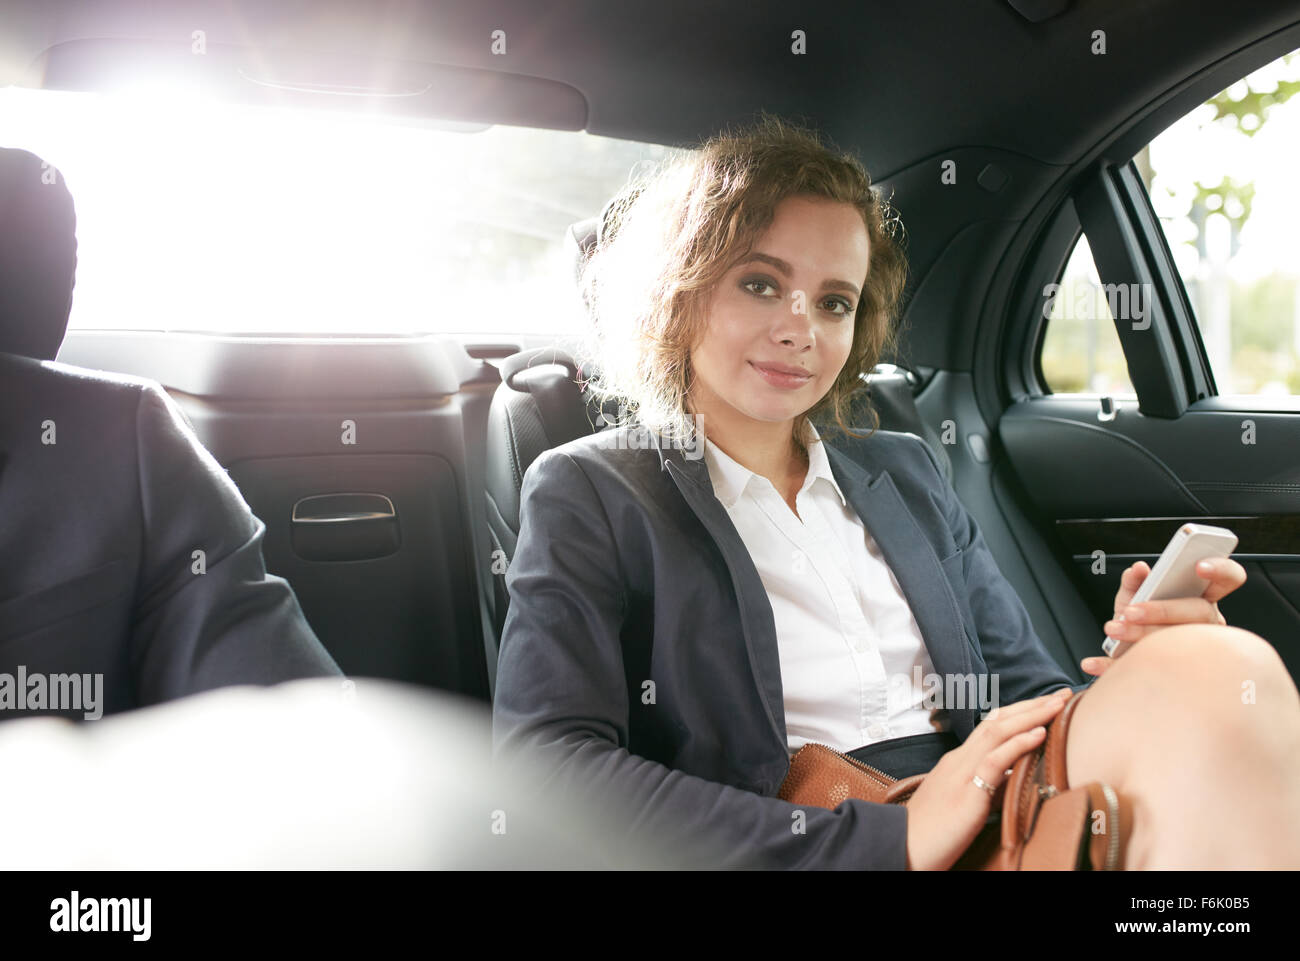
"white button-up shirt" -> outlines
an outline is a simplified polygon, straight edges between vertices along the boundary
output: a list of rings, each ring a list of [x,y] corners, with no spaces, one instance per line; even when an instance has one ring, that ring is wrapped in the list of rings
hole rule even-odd
[[[750,553],[771,602],[777,634],[789,753],[809,742],[820,742],[844,753],[873,742],[949,729],[947,723],[923,703],[924,679],[935,670],[907,600],[879,548],[834,479],[823,443],[810,423],[809,470],[796,498],[798,517],[768,479],[743,467],[706,438],[704,455],[714,489]]]

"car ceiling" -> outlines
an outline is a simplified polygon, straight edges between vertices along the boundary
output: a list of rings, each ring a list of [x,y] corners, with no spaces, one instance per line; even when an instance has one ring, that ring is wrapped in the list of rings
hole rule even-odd
[[[335,0],[232,0],[222,3],[91,0],[7,0],[0,46],[0,80],[13,83],[45,48],[64,41],[89,38],[151,38],[187,42],[192,30],[203,29],[209,42],[291,50],[299,54],[404,60],[497,70],[558,81],[578,90],[587,104],[586,130],[595,134],[684,146],[762,110],[811,119],[840,145],[857,151],[878,180],[943,150],[979,144],[1053,164],[1070,164],[1114,130],[1120,121],[1191,74],[1251,40],[1297,21],[1294,0],[1256,0],[1251,5],[1181,0],[1014,0],[1021,9],[1065,7],[1064,13],[1033,24],[1004,0],[882,0],[802,4],[723,0],[607,0],[354,3]],[[496,28],[506,31],[506,55],[492,54],[488,38]],[[793,30],[806,32],[806,55],[790,54]],[[1092,31],[1106,31],[1106,55],[1092,54]]]

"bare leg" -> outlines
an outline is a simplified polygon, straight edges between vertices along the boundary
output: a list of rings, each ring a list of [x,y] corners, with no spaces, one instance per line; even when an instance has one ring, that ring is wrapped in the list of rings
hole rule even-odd
[[[1133,827],[1124,860],[1125,869],[1300,869],[1300,694],[1273,647],[1257,635],[1240,629],[1207,624],[1172,626],[1146,636],[1096,681],[1073,713],[1067,750],[1068,779],[1073,787],[1096,780],[1108,782],[1133,803]]]

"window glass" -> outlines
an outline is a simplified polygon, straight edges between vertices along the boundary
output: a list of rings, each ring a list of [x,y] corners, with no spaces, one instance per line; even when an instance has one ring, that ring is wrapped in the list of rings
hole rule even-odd
[[[670,148],[570,132],[499,126],[470,132],[328,113],[114,95],[0,88],[0,145],[24,148],[43,157],[65,181],[76,202],[79,248],[71,327],[262,333],[367,334],[433,332],[572,333],[585,322],[563,236],[571,224],[596,214],[641,167],[677,152]]]
[[[1294,237],[1300,218],[1300,179],[1294,175],[1300,153],[1300,51],[1292,52],[1261,68],[1214,96],[1164,131],[1133,159],[1146,185],[1187,293],[1220,395],[1300,395],[1300,246]],[[1041,361],[1048,388],[1054,392],[1132,393],[1106,297],[1094,297],[1087,288],[1101,289],[1085,238],[1080,240],[1071,256],[1050,311]]]
[[[1042,370],[1048,386],[1054,393],[1094,393],[1103,395],[1136,397],[1111,311],[1110,297],[1100,281],[1086,237],[1081,236],[1050,299],[1044,301],[1044,310],[1049,311],[1041,359]]]
[[[1300,140],[1300,51],[1293,52],[1259,69],[1207,101],[1159,135],[1135,161],[1146,182],[1191,303],[1220,394],[1300,395],[1300,245],[1296,238],[1300,215],[1300,180],[1296,176]]]

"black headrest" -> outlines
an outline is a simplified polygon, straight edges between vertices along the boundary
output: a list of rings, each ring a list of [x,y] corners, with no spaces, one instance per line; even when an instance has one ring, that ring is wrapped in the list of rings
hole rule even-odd
[[[566,232],[567,255],[572,259],[575,283],[581,280],[581,272],[597,241],[599,218],[591,217],[571,225]]]
[[[55,359],[66,332],[71,307],[76,261],[75,205],[59,171],[32,153],[19,149],[0,148],[0,351],[39,359]]]
[[[574,263],[574,282],[581,280],[581,271],[597,244],[605,240],[609,234],[611,227],[610,218],[616,206],[623,202],[629,202],[638,195],[644,185],[638,182],[631,182],[623,187],[618,193],[607,202],[598,216],[590,217],[570,225],[566,234],[566,243],[569,248],[568,252]]]

